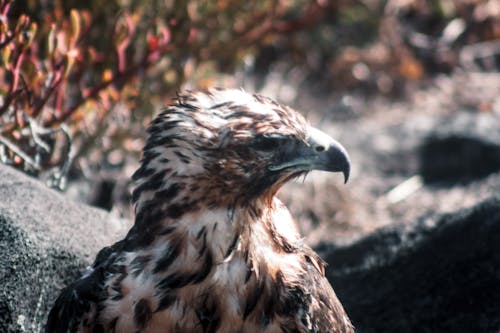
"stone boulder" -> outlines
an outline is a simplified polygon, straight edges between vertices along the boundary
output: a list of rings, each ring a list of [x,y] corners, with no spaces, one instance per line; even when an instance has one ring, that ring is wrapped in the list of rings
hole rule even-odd
[[[92,262],[96,253],[103,245],[111,243],[122,237],[128,229],[127,222],[116,220],[104,211],[80,204],[68,199],[62,194],[49,189],[44,184],[0,163],[0,251],[2,255],[0,259],[0,332],[6,333],[23,332],[42,332],[49,311],[60,289],[78,277],[85,267]]]
[[[321,256],[328,262],[327,275],[358,332],[500,332],[500,197],[487,200],[469,209],[440,216],[428,216],[408,225],[387,227],[349,246],[343,247],[324,245],[319,248]]]

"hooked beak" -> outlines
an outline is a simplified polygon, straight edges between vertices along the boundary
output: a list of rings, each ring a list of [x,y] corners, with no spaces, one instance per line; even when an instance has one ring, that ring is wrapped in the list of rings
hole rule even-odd
[[[268,168],[273,171],[280,171],[285,169],[289,169],[295,171],[306,171],[319,170],[333,172],[342,172],[344,176],[344,182],[346,183],[349,177],[350,169],[350,158],[345,148],[338,142],[325,133],[313,127],[309,126],[307,130],[306,145],[302,142],[291,145],[283,148],[283,151],[279,158],[279,160]]]

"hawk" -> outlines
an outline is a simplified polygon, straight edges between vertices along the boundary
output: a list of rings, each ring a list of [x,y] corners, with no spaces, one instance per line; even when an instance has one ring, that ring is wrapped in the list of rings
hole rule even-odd
[[[299,113],[268,98],[238,90],[214,89],[181,93],[150,125],[140,167],[132,177],[138,183],[132,196],[135,207],[135,223],[124,239],[101,250],[85,275],[62,291],[49,315],[45,332],[218,332],[222,333],[243,332],[353,332],[352,326],[342,306],[324,275],[324,264],[315,252],[303,242],[286,207],[275,196],[283,184],[312,170],[342,172],[346,182],[349,175],[350,165],[348,154],[342,145],[323,132],[308,125]]]

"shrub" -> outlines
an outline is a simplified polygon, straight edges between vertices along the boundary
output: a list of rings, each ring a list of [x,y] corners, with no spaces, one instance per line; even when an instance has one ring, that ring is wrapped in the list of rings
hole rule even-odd
[[[141,145],[139,138],[143,136],[143,125],[148,122],[155,106],[170,98],[187,79],[197,85],[212,84],[209,79],[214,71],[231,70],[252,48],[276,34],[299,30],[318,21],[318,4],[314,1],[258,1],[241,3],[237,1],[120,1],[98,2],[58,1],[52,2],[0,0],[0,49],[2,65],[0,69],[0,160],[36,176],[49,172],[52,186],[64,187],[64,176],[72,164],[91,169],[104,164],[119,165],[124,161],[127,152],[138,152]]]

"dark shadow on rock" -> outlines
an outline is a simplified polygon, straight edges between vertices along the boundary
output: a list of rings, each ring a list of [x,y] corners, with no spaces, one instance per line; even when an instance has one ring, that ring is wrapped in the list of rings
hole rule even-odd
[[[339,248],[324,246],[318,248],[328,262],[327,275],[357,329],[357,332],[499,332],[500,325],[500,198],[493,198],[471,209],[435,218],[423,218],[411,228],[403,227],[382,230],[348,247]]]
[[[89,203],[90,205],[104,209],[108,211],[112,210],[113,204],[113,192],[117,182],[110,179],[103,179],[95,185],[94,191]]]
[[[451,184],[464,183],[468,183],[485,177],[500,170],[500,145],[492,143],[476,137],[469,137],[466,135],[453,134],[448,136],[432,135],[427,138],[421,146],[419,151],[420,159],[420,173],[427,184],[440,185],[446,186]]]

